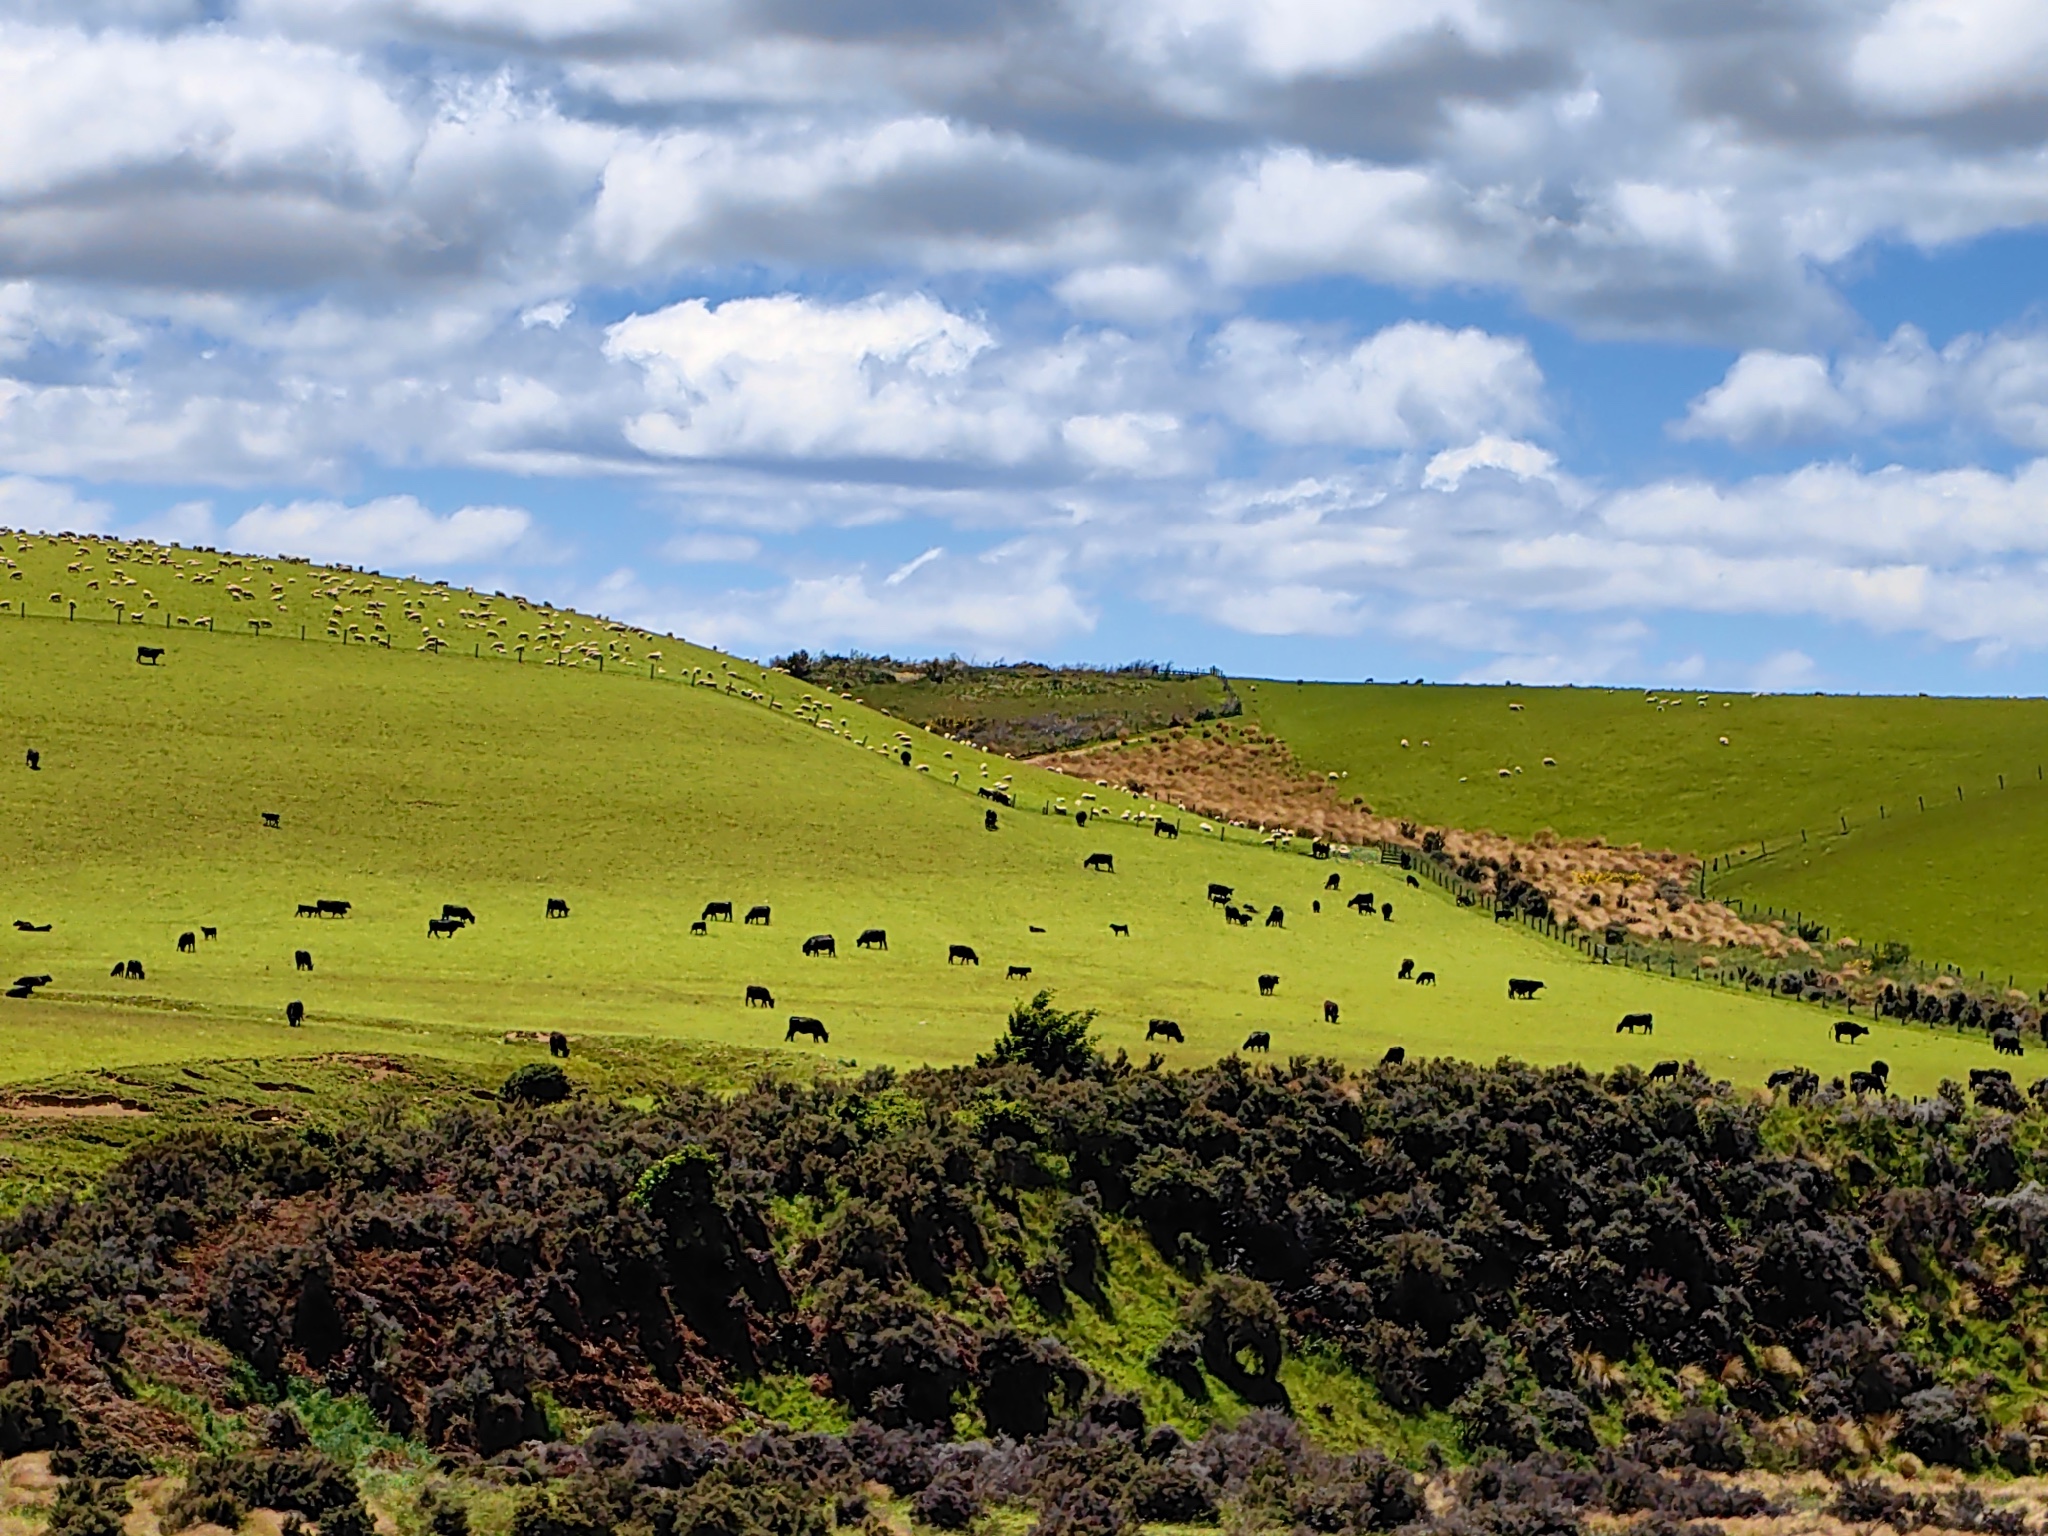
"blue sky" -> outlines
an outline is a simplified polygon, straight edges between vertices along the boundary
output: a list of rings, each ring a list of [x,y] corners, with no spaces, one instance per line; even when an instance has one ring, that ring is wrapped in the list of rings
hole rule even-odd
[[[129,530],[420,572],[562,599],[759,656],[799,646],[1055,659],[1155,659],[1282,676],[1467,678],[1899,691],[2048,692],[2048,9],[2011,0],[1812,0],[1771,8],[1559,0],[862,0],[17,0],[0,4],[0,525]]]

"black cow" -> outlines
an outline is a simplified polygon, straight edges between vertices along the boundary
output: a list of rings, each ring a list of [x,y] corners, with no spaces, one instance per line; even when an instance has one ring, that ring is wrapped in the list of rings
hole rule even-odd
[[[1257,977],[1259,993],[1262,996],[1272,996],[1278,984],[1280,978],[1277,974],[1265,973]]]
[[[315,904],[317,915],[321,917],[333,916],[346,918],[353,904],[346,900],[317,900]]]
[[[825,1026],[820,1020],[808,1016],[792,1015],[789,1019],[784,1042],[793,1042],[800,1034],[821,1043],[829,1043],[829,1035]]]
[[[1419,889],[1419,881],[1417,877],[1411,874],[1405,877],[1405,882],[1408,887]]]
[[[137,646],[137,663],[154,665],[158,664],[166,652],[163,647]]]
[[[1312,914],[1320,914],[1321,908],[1320,900],[1316,899],[1312,901]]]
[[[18,988],[32,989],[50,984],[52,978],[47,974],[17,977],[13,985]]]
[[[1820,1083],[1818,1075],[1802,1067],[1774,1071],[1767,1079],[1767,1086],[1774,1092],[1780,1088],[1786,1088],[1789,1102],[1795,1105],[1802,1103],[1818,1090]]]
[[[302,1001],[296,999],[289,1001],[285,1009],[288,1025],[292,1027],[298,1027],[302,1024],[305,1014],[305,1009]]]
[[[1392,902],[1387,902],[1381,908],[1381,915],[1384,921],[1391,922],[1393,919],[1394,911]]]
[[[427,926],[428,936],[452,936],[461,930],[462,926],[460,920],[440,918],[429,918]]]
[[[117,960],[111,970],[109,975],[113,978],[122,978],[125,974],[125,967],[124,962]]]
[[[441,915],[443,919],[456,921],[466,924],[474,924],[476,919],[472,911],[465,906],[450,903],[444,904]]]
[[[1325,1000],[1323,1004],[1323,1011],[1324,1021],[1328,1024],[1335,1024],[1339,1022],[1340,1009],[1338,1003],[1332,1000]]]
[[[1154,821],[1153,832],[1154,837],[1165,836],[1171,839],[1177,839],[1179,834],[1177,824],[1160,819]]]
[[[1341,877],[1338,872],[1332,872],[1326,879],[1324,890],[1331,891],[1339,889]]]
[[[1521,978],[1511,978],[1508,982],[1508,996],[1510,1000],[1519,1000],[1534,999],[1536,995],[1546,984],[1540,980]]]
[[[551,897],[547,899],[545,915],[547,919],[566,918],[571,914],[568,903],[564,899]]]
[[[1085,827],[1088,821],[1089,813],[1085,810],[1076,810],[1074,818],[1077,827]]]
[[[1970,1085],[1973,1090],[1981,1086],[1985,1081],[1999,1080],[2011,1084],[2011,1073],[2005,1068],[1971,1068],[1968,1075]]]
[[[713,901],[707,903],[700,916],[700,920],[708,921],[712,920],[733,921],[733,904],[729,901]]]
[[[1029,932],[1035,934],[1043,934],[1047,931],[1044,927],[1037,925],[1027,925]]]
[[[690,924],[689,931],[692,936],[708,936],[708,927],[704,920],[700,919],[694,921]]]
[[[190,930],[179,935],[177,942],[177,949],[179,953],[191,953],[196,951],[197,943],[196,934]]]
[[[1112,936],[1130,937],[1130,932],[1128,924],[1112,922],[1109,926]]]
[[[1996,1053],[2017,1056],[2023,1055],[2024,1051],[2019,1034],[2015,1031],[2007,1030],[1999,1030],[1992,1033],[1991,1042]]]
[[[908,767],[912,765],[912,752],[907,748],[900,751],[899,758],[902,765]]]
[[[756,905],[749,908],[744,919],[745,924],[767,926],[771,925],[771,908],[767,905]]]
[[[1654,1065],[1649,1075],[1649,1081],[1670,1080],[1675,1083],[1679,1072],[1679,1063],[1674,1060],[1665,1060]]]
[[[26,758],[27,767],[32,771],[39,771],[40,765],[40,755],[37,749],[27,749]]]
[[[1284,927],[1284,910],[1276,904],[1269,912],[1265,921],[1265,927]]]
[[[1084,870],[1114,873],[1113,856],[1103,851],[1089,854],[1084,860]]]
[[[978,967],[980,959],[973,948],[963,944],[950,944],[948,956],[949,964],[972,964]]]
[[[1239,926],[1248,926],[1252,924],[1254,914],[1250,911],[1240,909],[1233,905],[1229,905],[1224,909],[1227,923]]]
[[[1362,892],[1354,895],[1346,905],[1366,916],[1373,915],[1376,909],[1372,893]]]
[[[1415,975],[1414,980],[1417,986],[1435,986],[1437,978],[1434,970],[1422,970]]]
[[[309,951],[301,949],[295,951],[294,956],[295,970],[309,972],[314,969],[313,961]],[[453,930],[454,925],[450,925],[450,931]]]
[[[1154,1018],[1148,1021],[1146,1039],[1147,1043],[1156,1038],[1168,1038],[1180,1043],[1185,1043],[1184,1035],[1180,1025],[1176,1021],[1160,1018]]]
[[[831,934],[818,934],[807,938],[802,944],[802,954],[807,957],[822,955],[836,957],[836,941]]]
[[[315,905],[298,903],[295,917],[315,917],[319,915],[318,909]]]
[[[1860,1099],[1866,1093],[1875,1092],[1881,1097],[1888,1096],[1886,1080],[1866,1071],[1852,1071],[1849,1078],[1850,1091]]]
[[[1208,885],[1208,900],[1210,904],[1220,906],[1229,904],[1234,893],[1234,887],[1213,882]]]
[[[1028,979],[1032,972],[1032,967],[1012,964],[1008,966],[1006,973],[1006,979]]]
[[[999,825],[997,813],[994,809],[985,810],[984,821],[984,830],[994,832],[999,830]]]
[[[1405,981],[1412,979],[1416,962],[1411,958],[1404,958],[1397,972],[1397,980]]]
[[[1381,1066],[1405,1064],[1405,1048],[1397,1045],[1389,1048],[1384,1054],[1382,1060]]]
[[[885,929],[871,928],[862,931],[857,940],[857,948],[888,950],[888,942]]]
[[[1869,1027],[1853,1020],[1839,1020],[1833,1026],[1833,1037],[1837,1044],[1846,1041],[1853,1042],[1867,1035],[1871,1032]]]
[[[1881,1059],[1875,1059],[1870,1063],[1869,1070],[1873,1075],[1888,1081],[1890,1069],[1888,1063]]]
[[[1271,1040],[1269,1031],[1260,1030],[1250,1033],[1240,1050],[1249,1051],[1255,1050],[1264,1052],[1270,1050]]]
[[[1312,857],[1319,860],[1326,860],[1331,857],[1333,850],[1329,843],[1318,840],[1312,840]]]
[[[146,979],[143,963],[138,959],[129,959],[124,968],[126,979],[138,981]]]
[[[1639,1031],[1646,1033],[1654,1033],[1653,1015],[1649,1013],[1634,1013],[1624,1015],[1614,1030],[1617,1034],[1625,1032],[1633,1034]]]
[[[750,984],[745,988],[744,1005],[750,1007],[757,1006],[771,1008],[775,1005],[775,1000],[767,988],[757,984]]]
[[[200,932],[202,939],[208,941],[217,940],[218,931],[216,926],[208,926],[202,925]]]
[[[263,827],[278,830],[281,826],[280,813],[270,812],[260,812]]]
[[[36,924],[26,920],[16,919],[13,925],[18,931],[33,933],[52,932],[52,925],[48,923]]]
[[[570,1056],[570,1050],[568,1038],[563,1032],[555,1031],[549,1034],[549,1047],[551,1058],[566,1059]]]

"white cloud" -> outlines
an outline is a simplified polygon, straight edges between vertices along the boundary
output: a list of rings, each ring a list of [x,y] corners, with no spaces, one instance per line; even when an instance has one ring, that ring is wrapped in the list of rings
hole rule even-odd
[[[1489,434],[1465,446],[1439,451],[1425,466],[1421,484],[1427,489],[1455,491],[1470,472],[1481,470],[1498,470],[1521,480],[1554,478],[1557,463],[1556,456],[1532,443]]]
[[[1224,326],[1213,344],[1224,410],[1277,443],[1333,443],[1362,448],[1391,448],[1467,439],[1492,431],[1519,432],[1542,424],[1542,377],[1525,342],[1469,328],[1457,331],[1419,322],[1398,322],[1342,352],[1321,346],[1290,326],[1242,319]]]
[[[300,501],[280,506],[262,505],[243,514],[224,530],[222,537],[235,548],[300,555],[319,560],[404,569],[466,564],[506,556],[525,541],[532,527],[531,515],[522,509],[500,506],[469,506],[444,516],[435,515],[410,496],[390,496],[355,505],[329,501]]]
[[[1158,324],[1180,317],[1196,307],[1197,296],[1175,271],[1161,265],[1122,264],[1085,268],[1069,273],[1054,286],[1059,297],[1078,314],[1138,325]]]
[[[661,553],[665,558],[681,563],[733,563],[753,560],[761,551],[760,541],[750,536],[699,532],[677,536],[662,546]]]
[[[2013,98],[2037,98],[2048,92],[2048,13],[2030,0],[1893,0],[1853,47],[1849,77],[1868,100],[1882,108],[1912,114],[1946,113]]]
[[[0,529],[54,532],[99,532],[111,527],[111,510],[105,503],[81,498],[72,487],[23,476],[0,476]]]
[[[1826,362],[1818,357],[1761,351],[1743,354],[1731,368],[1725,379],[1694,401],[1677,430],[1679,436],[1723,438],[1736,443],[1786,439],[1846,428],[1854,424],[1859,414],[1831,380]]]

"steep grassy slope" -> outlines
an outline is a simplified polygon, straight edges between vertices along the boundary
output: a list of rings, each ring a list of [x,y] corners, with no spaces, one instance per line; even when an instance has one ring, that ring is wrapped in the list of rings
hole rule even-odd
[[[10,741],[0,800],[14,855],[0,874],[0,917],[55,925],[47,935],[0,928],[0,970],[56,978],[38,1001],[7,1001],[0,1073],[13,1078],[115,1062],[365,1047],[487,1057],[507,1028],[778,1046],[790,1012],[826,1020],[831,1058],[870,1062],[960,1061],[986,1045],[1017,998],[1042,985],[1102,1012],[1106,1044],[1142,1054],[1148,1017],[1177,1018],[1188,1035],[1168,1060],[1208,1060],[1264,1027],[1278,1050],[1374,1060],[1385,1049],[1605,1063],[1693,1054],[1742,1081],[1823,1047],[1815,1013],[1593,965],[1358,866],[1341,878],[1397,898],[1394,923],[1313,911],[1327,865],[1189,833],[1173,843],[1120,824],[1005,811],[998,834],[983,830],[984,803],[947,781],[977,782],[981,764],[967,748],[911,733],[920,773],[859,745],[894,725],[836,700],[831,731],[717,689],[418,651],[176,631],[162,667],[136,665],[131,634],[107,624],[0,621],[0,684]],[[1885,1047],[1909,1086],[1959,1072],[1983,1046],[1906,1032]],[[1289,916],[1285,927],[1226,930],[1203,893],[1213,879]],[[773,926],[688,925],[711,899],[772,906]],[[473,907],[481,922],[449,939],[426,934],[445,901]],[[1647,1007],[1659,1015],[1655,1040],[1613,1036],[1614,1018]],[[1542,1002],[1511,1006],[1503,994],[1509,974],[1548,979]],[[296,918],[297,906],[326,896],[355,903],[346,920]],[[1019,792],[1077,794],[1074,782],[1015,768]],[[1411,956],[1441,979],[1429,990],[1394,981],[1397,961]],[[838,937],[838,959],[804,959],[799,941],[821,931]],[[205,924],[221,936],[180,955],[176,938]],[[886,954],[852,947],[868,926],[889,931]],[[142,959],[146,982],[110,979],[111,964]],[[1084,854],[1113,852],[1115,875],[1085,873]],[[775,1009],[742,1007],[747,984],[769,987]],[[306,1030],[281,1026],[290,999],[306,1003]],[[981,966],[948,964],[953,943],[973,945]],[[544,918],[549,896],[570,902],[568,921]],[[1282,976],[1276,997],[1257,996],[1260,973]],[[1323,999],[1341,1003],[1340,1024],[1322,1022]],[[312,952],[312,974],[292,969],[297,948]],[[14,755],[35,745],[40,772]]]
[[[1673,847],[1709,857],[1774,850],[1771,860],[1713,884],[1716,892],[1818,915],[1861,938],[1900,937],[1931,958],[2048,981],[2048,932],[2000,873],[2048,859],[2048,787],[2038,777],[2048,758],[2048,700],[1764,696],[1546,688],[1304,685],[1266,681],[1240,687],[1247,709],[1313,768],[1349,773],[1344,786],[1380,811],[1432,823],[1527,835],[1546,827],[1568,836]]]

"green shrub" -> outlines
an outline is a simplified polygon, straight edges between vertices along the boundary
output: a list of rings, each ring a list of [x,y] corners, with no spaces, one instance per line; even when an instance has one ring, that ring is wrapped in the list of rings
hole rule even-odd
[[[1091,1027],[1097,1015],[1096,1010],[1062,1010],[1053,1006],[1051,992],[1042,989],[1029,1000],[1012,1008],[1005,1034],[997,1040],[994,1050],[978,1059],[983,1066],[1021,1064],[1030,1066],[1042,1076],[1084,1075],[1099,1062]]]
[[[500,1097],[504,1102],[543,1105],[558,1103],[568,1099],[570,1092],[570,1081],[564,1069],[556,1063],[533,1062],[523,1065],[512,1072],[505,1081],[500,1091]]]

